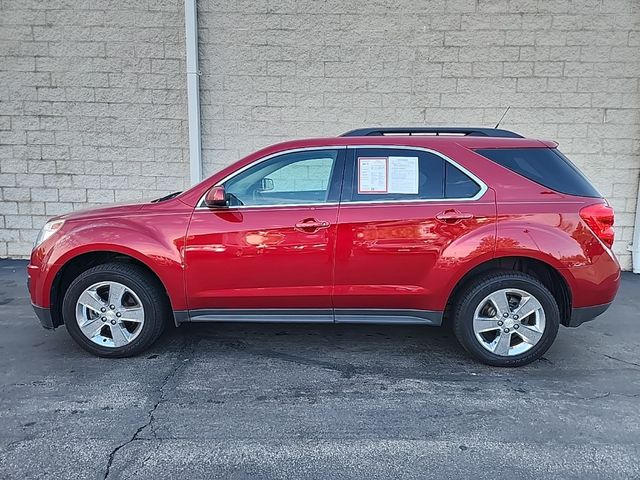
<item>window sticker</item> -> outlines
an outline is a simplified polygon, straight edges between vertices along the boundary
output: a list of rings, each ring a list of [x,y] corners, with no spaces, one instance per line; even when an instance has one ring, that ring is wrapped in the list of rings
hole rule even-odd
[[[419,166],[418,157],[390,156],[388,159],[388,193],[415,194],[419,194]]]
[[[358,194],[383,194],[388,192],[388,157],[358,157]]]

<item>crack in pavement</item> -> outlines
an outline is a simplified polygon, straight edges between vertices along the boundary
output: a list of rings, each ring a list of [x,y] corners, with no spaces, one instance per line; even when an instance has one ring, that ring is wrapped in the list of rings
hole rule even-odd
[[[148,460],[150,460],[153,455],[159,451],[160,447],[162,444],[162,439],[157,437],[154,432],[154,438],[156,442],[155,448],[153,452],[149,452],[148,454],[136,468],[132,475],[131,474],[131,478],[137,478],[138,474],[138,473],[146,464]]]
[[[4,449],[10,449],[24,443],[34,440],[37,437],[31,436],[27,436],[27,437],[9,442],[4,447]]]
[[[434,379],[430,376],[416,375],[416,372],[409,368],[377,365],[356,365],[346,362],[331,361],[300,355],[292,354],[272,349],[256,348],[250,344],[244,344],[242,351],[253,356],[257,355],[276,360],[292,363],[296,365],[303,365],[320,368],[338,373],[345,379],[351,379],[358,375],[384,376],[393,379],[413,379],[417,380]],[[455,376],[467,376],[471,373],[462,371],[456,373]],[[438,379],[447,379],[448,375],[437,375]]]
[[[639,367],[640,367],[640,364],[634,362],[623,360],[613,356],[605,354],[602,355],[605,356],[605,357],[619,362],[634,366]]]
[[[156,390],[157,397],[152,407],[147,413],[147,421],[136,430],[129,440],[117,446],[110,452],[104,475],[102,480],[106,480],[109,476],[116,454],[134,441],[141,440],[139,436],[147,427],[151,427],[153,437],[157,438],[155,431],[152,426],[155,413],[160,404],[166,400],[166,394],[165,389],[171,380],[177,377],[188,365],[188,361],[192,359],[195,348],[197,342],[189,339],[185,335],[183,344],[177,353],[177,357],[172,367],[165,376]],[[188,343],[190,345],[189,354],[185,355]]]
[[[464,381],[481,379],[486,380],[494,379],[498,381],[503,380],[509,382],[513,381],[512,374],[490,370],[479,369],[469,370],[458,370],[445,373],[430,373],[426,370],[418,373],[414,368],[402,366],[386,365],[357,365],[347,362],[326,360],[288,353],[273,349],[255,347],[250,343],[241,342],[242,346],[241,351],[248,355],[257,355],[298,365],[304,365],[336,372],[346,379],[350,379],[360,375],[380,376],[395,380],[442,381]],[[605,355],[610,358],[630,365],[640,367],[640,365]],[[568,376],[573,372],[564,368],[564,375]],[[553,366],[553,363],[543,358],[547,362]],[[224,346],[229,347],[228,343]],[[532,374],[537,373],[533,370]]]

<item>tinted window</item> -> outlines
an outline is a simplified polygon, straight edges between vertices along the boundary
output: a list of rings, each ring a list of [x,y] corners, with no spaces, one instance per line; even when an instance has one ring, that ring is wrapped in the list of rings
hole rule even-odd
[[[230,205],[278,205],[323,203],[327,201],[332,174],[338,154],[338,150],[316,150],[283,154],[258,163],[230,179],[224,183],[225,190],[230,195]]]
[[[447,162],[445,174],[446,175],[445,186],[445,198],[472,198],[479,192],[480,186],[463,172],[451,164]]]
[[[371,148],[373,149],[357,149],[355,157],[355,163],[352,167],[351,200],[358,201],[429,199],[443,198],[444,160],[434,154],[416,150]]]
[[[351,164],[346,178],[351,178],[347,181],[345,201],[379,201],[457,198],[472,198],[480,191],[480,186],[456,167],[435,154],[419,150],[384,148],[365,148],[356,150],[355,161]]]
[[[582,173],[562,154],[557,149],[545,148],[529,148],[527,149],[486,149],[476,150],[476,152],[493,161],[537,183],[555,191],[571,195],[590,197],[601,197],[599,193]]]

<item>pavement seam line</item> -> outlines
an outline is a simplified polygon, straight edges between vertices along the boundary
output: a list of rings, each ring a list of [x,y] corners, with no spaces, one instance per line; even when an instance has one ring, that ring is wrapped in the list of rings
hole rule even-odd
[[[110,452],[103,480],[107,480],[116,454],[122,449],[133,442],[139,439],[139,435],[148,427],[153,423],[155,412],[161,403],[166,400],[165,389],[171,379],[177,376],[178,372],[182,370],[186,367],[186,362],[192,355],[184,359],[184,353],[186,349],[186,341],[178,352],[177,358],[173,366],[165,376],[156,391],[160,394],[151,409],[147,413],[147,421],[137,429],[129,440],[117,446]],[[156,437],[155,432],[152,428],[152,436]],[[191,350],[193,354],[193,344]]]
[[[628,361],[621,359],[615,357],[607,354],[603,354],[606,358],[630,365],[638,367],[640,367],[640,364],[634,362]]]

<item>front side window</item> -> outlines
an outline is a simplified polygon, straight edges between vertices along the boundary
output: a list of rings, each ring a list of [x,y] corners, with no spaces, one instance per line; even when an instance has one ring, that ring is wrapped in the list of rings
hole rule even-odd
[[[332,176],[337,159],[339,151],[328,149],[287,153],[260,162],[228,180],[224,184],[225,190],[229,197],[230,206],[236,206],[303,205],[308,204],[327,203],[329,195]]]
[[[420,150],[385,148],[362,148],[357,150],[347,178],[351,178],[344,201],[392,201],[415,200],[458,199],[473,198],[480,190],[481,186],[455,166],[436,154]]]

